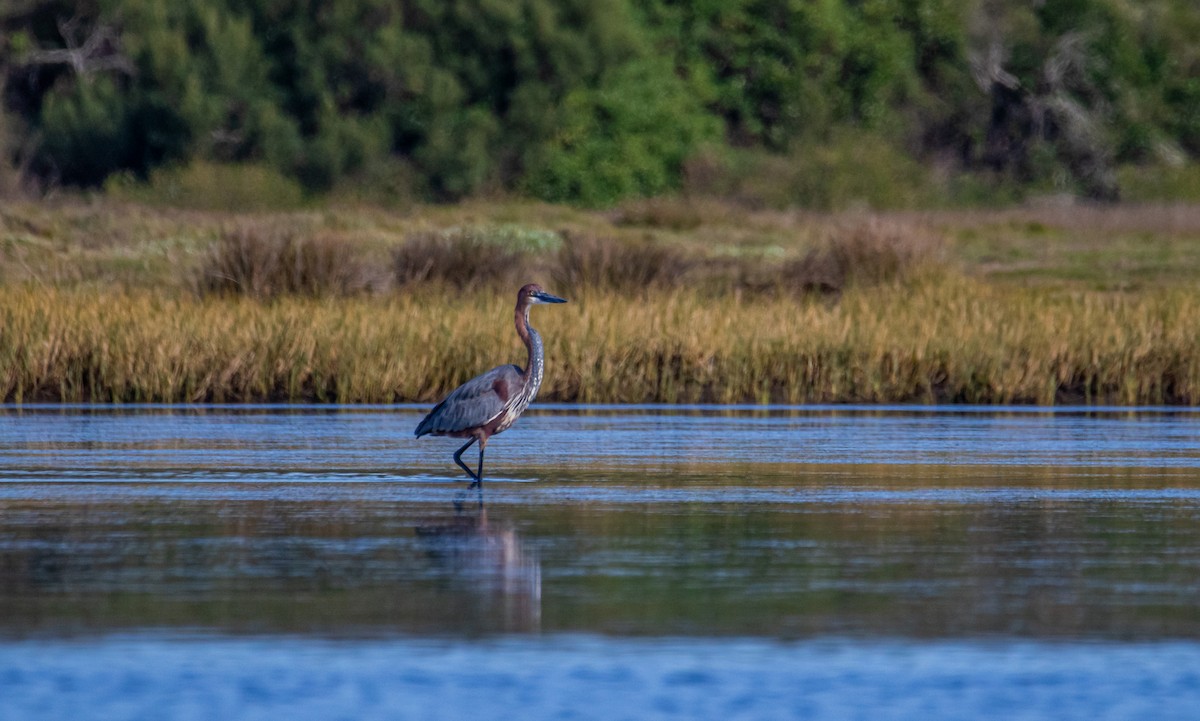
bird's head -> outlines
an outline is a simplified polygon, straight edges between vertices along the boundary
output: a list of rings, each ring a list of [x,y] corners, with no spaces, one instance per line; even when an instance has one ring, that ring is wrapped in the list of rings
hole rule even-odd
[[[565,299],[551,294],[547,292],[539,285],[535,283],[525,285],[521,288],[518,294],[518,305],[538,304],[567,303]]]

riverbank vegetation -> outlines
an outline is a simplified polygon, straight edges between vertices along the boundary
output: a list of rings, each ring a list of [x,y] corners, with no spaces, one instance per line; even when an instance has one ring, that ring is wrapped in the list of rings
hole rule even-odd
[[[536,279],[572,303],[533,312],[547,343],[548,370],[542,400],[593,402],[745,402],[1200,403],[1200,209],[1191,206],[1065,207],[885,214],[754,211],[721,203],[660,199],[632,202],[604,212],[522,202],[417,207],[405,212],[339,206],[288,213],[214,213],[101,202],[0,205],[0,397],[7,401],[431,401],[472,375],[524,355],[510,326],[516,286]]]

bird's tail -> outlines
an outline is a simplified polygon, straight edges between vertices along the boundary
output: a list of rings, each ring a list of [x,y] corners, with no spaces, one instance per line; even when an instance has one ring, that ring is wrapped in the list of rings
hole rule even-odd
[[[414,432],[416,438],[429,434],[433,432],[433,420],[438,410],[442,404],[438,404],[435,408],[430,411],[417,426]]]

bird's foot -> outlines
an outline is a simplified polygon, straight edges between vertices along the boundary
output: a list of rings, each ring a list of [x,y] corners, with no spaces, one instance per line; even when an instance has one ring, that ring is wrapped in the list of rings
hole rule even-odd
[[[482,483],[481,479],[476,479],[465,489],[457,495],[453,501],[453,504],[456,514],[460,514],[464,512],[467,494],[474,490],[479,492],[478,493],[475,505],[481,510],[484,505]]]

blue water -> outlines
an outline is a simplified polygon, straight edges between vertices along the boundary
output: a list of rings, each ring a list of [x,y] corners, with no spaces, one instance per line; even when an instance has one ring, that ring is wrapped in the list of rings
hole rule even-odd
[[[1187,409],[1143,409],[1093,408],[1086,411],[979,407],[778,407],[544,406],[524,417],[514,431],[496,438],[490,463],[512,479],[537,480],[529,469],[550,466],[559,472],[603,466],[669,469],[688,464],[778,463],[804,467],[816,464],[865,464],[1008,465],[1065,468],[1196,468],[1200,463],[1200,414]],[[112,406],[27,406],[0,414],[0,466],[10,478],[25,474],[78,479],[129,478],[131,474],[192,479],[221,475],[238,478],[285,475],[332,477],[373,475],[412,480],[431,475],[458,478],[457,469],[442,462],[460,443],[454,439],[410,437],[423,408],[408,406],[214,406],[194,407],[148,406],[135,413]]]
[[[0,648],[0,696],[9,718],[120,719],[409,719],[420,721],[484,718],[549,719],[858,719],[1054,719],[1061,721],[1107,719],[1191,721],[1200,702],[1200,651],[1195,644],[1052,644],[1022,641],[847,642],[839,639],[777,643],[753,639],[619,639],[598,637],[512,638],[467,643],[412,639],[341,641],[300,638],[165,638],[154,636],[118,636],[101,639],[14,642]]]
[[[460,719],[486,714],[527,719],[1192,719],[1200,705],[1200,418],[1192,409],[903,407],[702,407],[540,406],[489,445],[484,493],[468,493],[450,458],[459,441],[411,437],[422,408],[403,406],[30,406],[0,408],[0,719]]]

